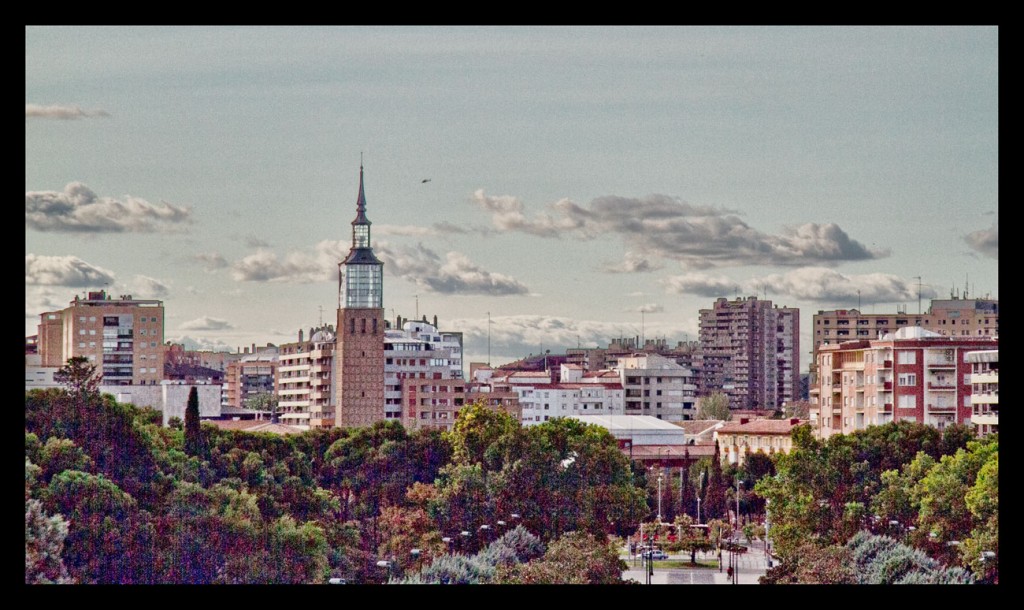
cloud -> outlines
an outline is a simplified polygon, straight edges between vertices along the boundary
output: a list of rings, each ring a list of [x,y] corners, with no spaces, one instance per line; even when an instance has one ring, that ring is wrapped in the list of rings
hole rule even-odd
[[[75,182],[68,184],[62,192],[52,191],[26,191],[26,222],[28,227],[38,231],[100,233],[138,232],[147,233],[162,229],[173,230],[191,222],[191,208],[175,206],[164,202],[153,204],[137,197],[125,196],[123,201],[108,197],[99,197],[83,183]]]
[[[795,270],[784,274],[774,274],[747,281],[745,287],[748,294],[759,294],[766,285],[769,295],[782,295],[813,302],[845,304],[856,303],[859,298],[862,303],[888,303],[912,301],[918,299],[918,285],[914,278],[906,279],[892,274],[876,273],[857,275],[847,275],[828,268],[813,267]],[[921,298],[935,298],[937,294],[931,287],[921,286]]]
[[[34,104],[26,104],[26,108],[25,112],[26,118],[37,118],[67,120],[75,120],[83,118],[96,117],[110,117],[109,113],[103,110],[84,110],[76,106],[53,105],[45,106]]]
[[[98,288],[106,284],[113,284],[115,279],[114,273],[110,271],[90,264],[74,256],[47,256],[29,254],[25,255],[25,285],[38,285]]]
[[[601,270],[608,273],[638,273],[654,271],[663,267],[660,264],[654,263],[641,255],[634,252],[627,252],[622,262],[616,264],[608,263],[602,265]]]
[[[660,280],[666,287],[666,292],[676,294],[689,294],[714,298],[734,295],[741,291],[740,284],[724,276],[712,276],[698,271],[686,274],[673,276]]]
[[[968,246],[977,252],[987,257],[994,258],[998,258],[998,227],[994,224],[991,228],[975,231],[967,235],[964,239]]]
[[[132,280],[124,284],[124,290],[135,298],[161,299],[169,295],[170,292],[167,285],[159,280],[146,276],[140,275],[136,275]]]
[[[179,325],[179,329],[183,330],[202,331],[223,330],[235,328],[226,320],[204,316],[199,318],[185,322]]]
[[[468,230],[446,221],[438,223],[435,223],[428,227],[413,225],[396,225],[386,224],[374,225],[372,230],[375,237],[384,236],[411,236],[416,237],[435,236],[445,234],[467,234]]]
[[[293,251],[287,254],[280,260],[276,254],[266,250],[261,250],[245,257],[232,265],[232,276],[237,281],[268,282],[312,283],[337,280],[337,264],[347,256],[349,244],[338,240],[324,240],[315,245],[312,253]]]
[[[60,295],[47,288],[31,288],[26,285],[26,310],[25,315],[26,319],[33,319],[39,322],[39,317],[42,313],[62,310],[67,307],[70,300],[64,292]]]
[[[654,303],[647,303],[649,304],[644,304],[637,307],[629,308],[623,311],[629,312],[644,313],[656,313],[663,312],[664,308],[662,305]]]
[[[489,326],[487,318],[439,320],[442,329],[456,329],[463,332],[464,346],[468,371],[468,361],[486,361],[489,329],[492,362],[513,360],[550,350],[551,354],[563,354],[567,348],[584,347],[607,347],[610,340],[617,338],[639,336],[641,332],[639,320],[635,324],[573,319],[564,317],[535,315],[492,316]],[[671,344],[695,335],[697,326],[695,317],[687,323],[647,324],[645,334],[647,338],[666,337]]]
[[[218,351],[231,352],[236,349],[219,339],[196,338],[186,335],[182,335],[174,338],[168,337],[166,341],[176,344],[182,344],[186,350],[195,351]]]
[[[202,264],[207,272],[212,272],[226,267],[230,264],[221,254],[214,252],[202,253],[194,255],[193,258]]]
[[[483,190],[476,190],[471,202],[490,213],[493,226],[499,231],[515,231],[549,238],[571,235],[582,240],[617,234],[633,255],[633,266],[642,265],[644,260],[653,257],[680,261],[685,267],[700,269],[716,266],[833,264],[844,261],[866,260],[888,256],[888,251],[872,251],[850,237],[835,223],[808,223],[786,229],[779,235],[766,234],[747,225],[733,211],[692,205],[664,195],[652,195],[642,198],[607,196],[595,198],[587,208],[564,198],[550,205],[546,211],[528,219],[520,199],[510,196],[486,196]],[[631,263],[628,257],[624,264],[604,267],[609,272],[627,272]]]
[[[375,251],[385,264],[385,270],[391,274],[414,283],[422,289],[439,294],[470,294],[499,296],[529,294],[529,289],[517,280],[509,276],[488,271],[470,261],[464,254],[452,251],[447,253],[443,260],[437,253],[419,244],[415,247],[402,247],[392,249],[387,243],[380,243],[375,246]]]

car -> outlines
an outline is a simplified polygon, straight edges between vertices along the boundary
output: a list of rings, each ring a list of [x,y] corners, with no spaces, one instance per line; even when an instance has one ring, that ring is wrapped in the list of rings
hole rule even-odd
[[[663,560],[668,559],[668,554],[664,551],[660,549],[655,549],[650,552],[650,557],[655,560]]]

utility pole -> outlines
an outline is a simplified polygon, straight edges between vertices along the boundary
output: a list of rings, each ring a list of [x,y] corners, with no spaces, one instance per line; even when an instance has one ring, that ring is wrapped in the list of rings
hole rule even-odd
[[[490,312],[487,312],[488,320],[487,346],[487,364],[490,368],[491,358],[491,323]]]
[[[914,279],[918,279],[918,314],[921,315],[921,276],[914,276]]]

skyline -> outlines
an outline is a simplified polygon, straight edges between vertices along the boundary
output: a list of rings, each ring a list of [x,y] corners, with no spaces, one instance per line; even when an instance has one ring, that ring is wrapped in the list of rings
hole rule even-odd
[[[864,313],[916,312],[920,284],[921,308],[967,286],[972,297],[998,298],[998,28],[990,27],[26,27],[26,335],[35,334],[40,316],[93,289],[165,301],[165,340],[211,349],[294,342],[299,329],[336,321],[338,263],[348,252],[362,162],[374,250],[384,263],[384,317],[438,316],[441,329],[465,333],[465,362],[486,360],[489,318],[492,364],[569,347],[602,347],[618,336],[696,340],[698,315],[719,297],[755,296],[801,310],[801,372],[809,365],[811,315],[820,310],[860,307]]]

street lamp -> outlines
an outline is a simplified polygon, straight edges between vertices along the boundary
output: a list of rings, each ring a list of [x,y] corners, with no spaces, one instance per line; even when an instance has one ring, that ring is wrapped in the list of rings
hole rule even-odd
[[[661,490],[663,477],[660,473],[657,480],[658,484],[658,523],[660,524],[662,520]]]
[[[701,499],[699,496],[696,498],[697,502],[697,524],[699,525],[701,522],[700,513],[700,509]]]
[[[736,523],[737,529],[740,525],[740,496],[742,484],[737,475],[737,483],[736,506]]]

